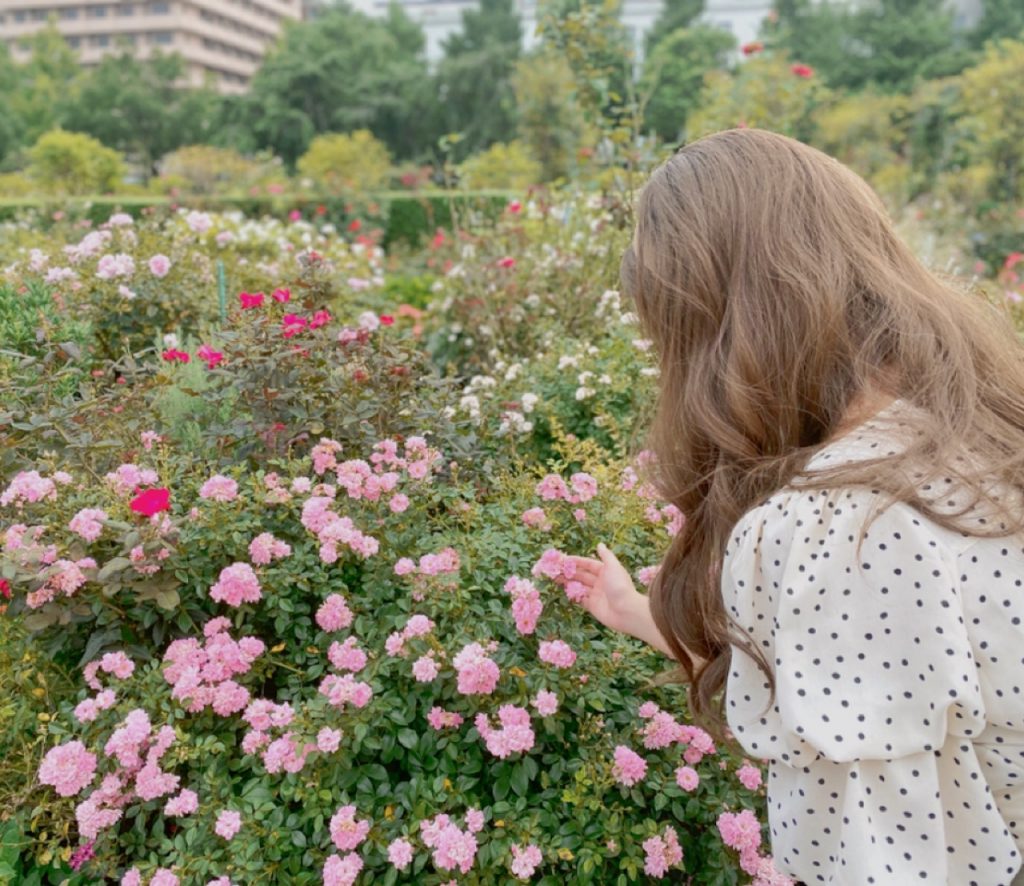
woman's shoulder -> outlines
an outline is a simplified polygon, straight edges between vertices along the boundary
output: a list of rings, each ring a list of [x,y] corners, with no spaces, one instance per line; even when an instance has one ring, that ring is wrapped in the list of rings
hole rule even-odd
[[[896,497],[884,490],[859,483],[844,482],[840,476],[833,483],[823,482],[819,474],[861,461],[898,455],[912,443],[919,431],[910,414],[917,408],[903,400],[897,400],[868,421],[844,436],[818,449],[787,485],[765,496],[745,513],[735,526],[728,541],[734,547],[753,532],[758,535],[774,528],[776,535],[796,537],[797,531],[805,526],[825,527],[826,545],[848,539],[858,526],[883,513],[889,523],[906,523],[916,535],[927,533],[960,552],[977,541],[979,536],[943,526],[915,504]],[[914,485],[920,503],[936,514],[947,515],[965,514],[962,523],[970,529],[976,521],[980,529],[996,513],[993,507],[977,497],[957,479],[957,472],[937,466],[908,463],[902,467]],[[1014,492],[998,487],[993,493],[1014,496]]]

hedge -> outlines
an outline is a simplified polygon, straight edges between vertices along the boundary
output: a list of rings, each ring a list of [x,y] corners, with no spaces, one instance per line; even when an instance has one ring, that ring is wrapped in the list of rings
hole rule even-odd
[[[399,243],[415,246],[438,228],[451,228],[453,208],[461,220],[472,214],[477,219],[495,217],[515,195],[511,192],[495,190],[474,191],[380,192],[351,197],[303,195],[219,196],[197,196],[176,200],[163,196],[101,196],[81,198],[21,198],[0,200],[0,221],[11,221],[27,213],[36,214],[35,227],[44,229],[53,223],[53,213],[61,209],[69,218],[86,218],[97,224],[107,220],[114,212],[126,212],[138,218],[147,209],[169,212],[183,203],[191,208],[221,211],[239,210],[248,216],[269,216],[283,217],[296,210],[308,219],[319,219],[341,228],[359,220],[371,227],[383,227],[385,248]]]

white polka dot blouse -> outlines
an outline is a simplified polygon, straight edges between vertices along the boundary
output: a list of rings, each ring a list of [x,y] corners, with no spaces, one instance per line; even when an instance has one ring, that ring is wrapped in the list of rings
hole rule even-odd
[[[750,510],[734,528],[723,563],[722,592],[727,612],[773,665],[777,695],[770,705],[766,680],[751,658],[734,646],[726,692],[727,723],[748,754],[768,761],[768,800],[772,847],[779,869],[805,884],[905,886],[917,882],[955,886],[1008,886],[1022,867],[1024,831],[1024,538],[983,538],[945,529],[908,504],[890,503],[870,527],[858,557],[855,543],[866,515],[881,502],[880,493],[859,486],[825,491],[800,489],[797,481]],[[818,451],[806,469],[898,451],[902,400],[898,400],[868,422]],[[950,484],[936,491],[952,504],[957,496]]]

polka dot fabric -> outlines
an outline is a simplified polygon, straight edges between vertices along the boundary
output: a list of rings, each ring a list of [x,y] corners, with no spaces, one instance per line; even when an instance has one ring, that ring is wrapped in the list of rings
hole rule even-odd
[[[773,852],[781,869],[802,883],[840,886],[925,883],[961,886],[1009,886],[1022,866],[1024,827],[1024,538],[983,539],[940,527],[908,504],[884,502],[881,493],[864,488],[804,491],[796,485],[780,491],[746,514],[733,531],[723,566],[722,593],[728,613],[762,651],[775,671],[776,697],[771,705],[766,679],[750,658],[734,646],[726,694],[727,723],[747,753],[769,761],[768,800]],[[899,400],[875,419],[818,452],[807,469],[896,450],[899,438],[882,416],[899,411]],[[857,557],[856,544],[864,520],[879,509]]]

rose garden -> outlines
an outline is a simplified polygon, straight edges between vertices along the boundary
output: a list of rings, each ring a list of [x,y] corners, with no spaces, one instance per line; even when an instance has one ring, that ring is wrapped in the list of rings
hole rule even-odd
[[[638,116],[602,82],[590,19],[577,18],[560,31],[580,122],[558,168],[541,187],[502,174],[526,148],[518,142],[463,161],[464,187],[434,188],[396,171],[392,191],[337,183],[321,169],[300,180],[279,169],[249,168],[212,195],[182,173],[168,189],[72,200],[47,189],[45,151],[34,149],[25,175],[43,194],[0,209],[0,883],[35,884],[445,884],[665,882],[783,886],[768,847],[762,767],[692,720],[667,658],[642,643],[604,629],[583,608],[571,558],[606,542],[644,587],[687,516],[654,493],[658,467],[643,438],[657,393],[658,359],[617,287],[619,260],[632,234],[632,202],[645,174],[670,148],[643,138]],[[1024,43],[1002,40],[950,76],[918,77],[894,92],[833,88],[783,47],[746,46],[742,69],[700,71],[687,135],[740,125],[771,127],[818,145],[864,174],[891,205],[903,234],[930,262],[1017,316],[1024,256],[1024,121],[1006,84],[1024,73]],[[369,176],[366,157],[377,150],[366,132],[347,143],[351,177]],[[540,152],[543,112],[523,140]],[[548,159],[539,156],[521,175],[538,180]]]

